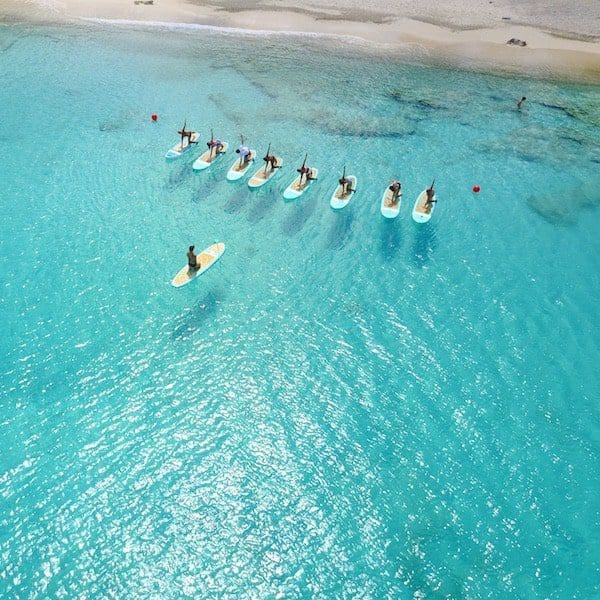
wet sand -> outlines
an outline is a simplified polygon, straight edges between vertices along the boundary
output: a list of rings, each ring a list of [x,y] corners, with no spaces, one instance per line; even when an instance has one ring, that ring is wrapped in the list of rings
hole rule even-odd
[[[293,32],[345,37],[347,43],[356,43],[362,50],[411,56],[420,60],[477,70],[489,70],[548,78],[600,83],[600,24],[597,0],[576,0],[569,4],[560,0],[550,0],[542,5],[534,0],[519,2],[503,0],[448,0],[441,2],[426,0],[416,3],[411,0],[345,0],[328,0],[327,4],[310,0],[301,4],[278,0],[234,2],[230,0],[220,0],[217,5],[201,0],[153,0],[152,5],[131,0],[93,0],[83,3],[78,0],[3,0],[0,7],[0,21],[68,22],[82,19],[108,21],[123,24],[134,22],[191,24],[240,29],[258,32]],[[524,47],[506,44],[510,38],[527,41]]]

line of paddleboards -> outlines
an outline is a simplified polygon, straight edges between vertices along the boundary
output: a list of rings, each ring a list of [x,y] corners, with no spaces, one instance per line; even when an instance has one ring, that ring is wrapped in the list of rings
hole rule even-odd
[[[218,261],[225,251],[225,243],[219,242],[206,247],[201,253],[197,255],[196,263],[201,265],[199,269],[191,269],[187,264],[176,274],[171,283],[174,287],[181,287],[189,283],[205,272]]]
[[[311,168],[309,173],[310,177],[297,176],[284,191],[283,196],[287,201],[300,198],[318,176],[318,168]],[[412,219],[418,223],[426,223],[430,220],[436,206],[436,197],[434,192],[433,202],[427,204],[427,190],[423,190],[416,199],[412,212]],[[330,199],[330,206],[334,209],[342,209],[349,203],[356,190],[357,177],[349,174],[347,187],[350,191],[345,191],[340,183],[334,191]],[[395,199],[391,189],[387,185],[380,201],[380,212],[384,218],[393,219],[399,215],[402,201],[402,191]],[[260,188],[274,177],[283,163],[282,157],[275,156],[276,164],[275,169],[268,164],[258,169],[248,181],[248,187],[253,188]],[[197,132],[186,131],[183,125],[181,141],[166,152],[165,157],[169,159],[177,158],[189,150],[191,146],[198,143],[199,136]],[[227,172],[227,180],[236,181],[244,177],[256,160],[256,151],[251,148],[249,160],[236,159]],[[227,152],[229,146],[228,142],[223,142],[219,152],[208,149],[195,160],[192,166],[194,170],[204,170],[208,168]],[[203,272],[202,268],[196,272],[195,276]]]

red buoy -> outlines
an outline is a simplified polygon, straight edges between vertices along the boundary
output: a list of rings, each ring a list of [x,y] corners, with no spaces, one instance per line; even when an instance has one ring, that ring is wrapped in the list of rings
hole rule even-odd
[[[478,193],[480,190],[481,189],[479,185],[474,185],[472,189],[473,192]]]
[[[155,113],[154,112],[151,116],[152,121],[156,122],[158,118],[158,115]]]

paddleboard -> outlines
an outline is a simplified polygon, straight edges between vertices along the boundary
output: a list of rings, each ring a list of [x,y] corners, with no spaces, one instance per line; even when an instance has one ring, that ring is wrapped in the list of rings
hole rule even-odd
[[[166,153],[165,158],[170,159],[176,158],[180,156],[185,152],[190,149],[191,145],[188,141],[188,137],[185,137],[183,142],[179,142],[178,144],[174,146]],[[199,138],[199,134],[196,132],[192,132],[191,137],[191,142],[197,142]]]
[[[425,223],[429,221],[433,212],[435,208],[436,204],[435,202],[426,207],[427,191],[428,190],[424,190],[418,197],[414,205],[412,213],[412,217],[415,222],[420,223]],[[434,191],[433,199],[436,200],[436,195]]]
[[[197,262],[202,266],[196,270],[191,270],[187,264],[176,274],[171,283],[175,287],[181,287],[189,283],[210,268],[221,257],[225,250],[225,244],[221,242],[210,245],[197,256]]]
[[[256,157],[256,151],[252,149],[250,151],[250,157],[249,161],[245,164],[240,164],[240,159],[238,158],[228,171],[227,176],[227,180],[232,181],[238,180],[244,176],[247,172],[251,165],[253,164]]]
[[[357,179],[355,176],[349,175],[345,177],[349,180],[349,187],[353,190],[344,194],[342,192],[342,186],[340,183],[337,187],[331,197],[330,204],[333,209],[339,209],[343,208],[348,204],[354,193],[356,189]]]
[[[248,186],[251,188],[257,188],[262,186],[268,181],[279,171],[283,161],[281,157],[275,156],[277,168],[273,169],[269,166],[265,172],[265,167],[261,167],[248,181]]]
[[[195,160],[192,166],[193,170],[202,170],[206,169],[226,152],[228,148],[228,142],[222,142],[222,147],[221,151],[217,153],[216,150],[210,151],[212,150],[208,149],[200,156]]]
[[[392,190],[390,190],[388,185],[385,190],[382,197],[381,204],[381,213],[385,218],[392,219],[397,217],[400,211],[401,202],[402,198],[402,192],[400,192],[396,205],[392,203],[393,194]]]
[[[304,178],[304,182],[302,186],[300,186],[300,175],[289,185],[285,190],[283,195],[284,199],[295,199],[301,196],[305,191],[313,183],[313,179],[308,179]],[[318,169],[312,167],[310,174],[312,178],[316,179],[318,176]]]

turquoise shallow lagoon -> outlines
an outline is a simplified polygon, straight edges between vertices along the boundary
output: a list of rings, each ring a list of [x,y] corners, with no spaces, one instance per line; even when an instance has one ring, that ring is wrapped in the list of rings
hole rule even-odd
[[[599,329],[600,251],[600,89],[413,66],[363,54],[335,40],[190,31],[5,26],[0,29],[0,326],[0,596],[4,598],[593,598],[598,590]],[[259,192],[224,180],[234,153],[201,174],[190,169],[198,150],[170,163],[163,158],[185,120],[207,140],[211,130],[234,145],[240,133],[262,153],[269,142],[286,163],[275,180]],[[217,240],[227,243],[224,258],[200,279],[179,291],[168,285],[193,242],[199,249]],[[282,194],[307,150],[321,177],[299,201],[283,202]],[[409,219],[412,202],[435,176],[439,202],[430,224],[419,227]],[[358,176],[358,191],[346,210],[333,212],[328,203],[343,165]],[[382,190],[394,176],[403,179],[404,200],[399,218],[388,222],[378,212]],[[515,99],[527,95],[525,110],[515,110]]]

